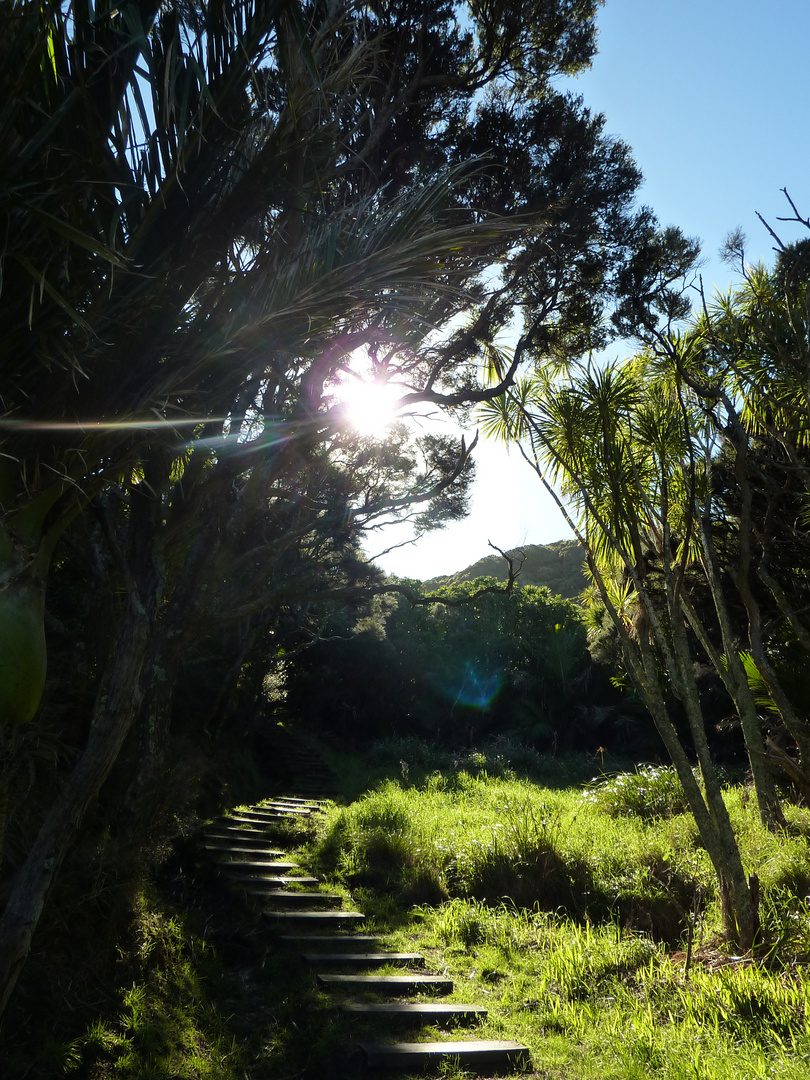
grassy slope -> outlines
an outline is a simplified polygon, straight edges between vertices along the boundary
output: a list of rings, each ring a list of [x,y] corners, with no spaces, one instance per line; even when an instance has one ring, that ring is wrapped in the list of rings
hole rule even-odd
[[[539,1075],[579,1080],[602,1078],[722,1078],[758,1076],[782,1080],[810,1076],[810,982],[802,965],[810,950],[808,910],[810,812],[790,807],[791,835],[774,837],[762,828],[744,788],[728,789],[728,803],[742,840],[749,869],[759,874],[770,937],[760,962],[736,959],[718,946],[716,900],[711,870],[688,816],[681,814],[669,771],[659,769],[596,789],[554,790],[516,779],[435,775],[416,787],[392,781],[344,810],[334,810],[316,849],[319,864],[349,886],[384,924],[397,928],[391,944],[424,952],[436,970],[447,969],[457,982],[456,999],[488,1004],[492,1015],[481,1036],[518,1038],[530,1045]],[[685,973],[684,930],[692,925],[695,952],[689,974]],[[646,820],[626,810],[645,804],[654,804],[667,815]]]
[[[728,801],[750,865],[762,879],[763,907],[771,932],[764,963],[737,959],[719,948],[713,877],[667,770],[641,772],[594,789],[576,782],[584,764],[524,758],[544,779],[517,779],[506,756],[467,755],[430,774],[430,753],[398,744],[394,755],[379,756],[377,788],[343,808],[332,807],[316,835],[300,836],[314,866],[369,913],[391,947],[426,954],[429,970],[449,972],[457,986],[451,999],[488,1005],[490,1016],[480,1036],[521,1039],[533,1049],[534,1075],[545,1080],[678,1080],[803,1079],[810,1075],[810,983],[803,964],[810,951],[808,811],[790,807],[791,833],[774,838],[762,829],[744,788],[729,788]],[[161,875],[133,894],[131,930],[120,942],[119,980],[99,991],[86,1019],[65,1017],[49,1043],[20,1028],[8,1032],[4,1076],[34,1079],[69,1074],[94,1080],[110,1078],[243,1080],[322,1079],[359,1076],[356,1063],[338,1058],[334,1048],[358,1035],[346,1019],[321,1009],[329,1002],[308,971],[257,930],[258,904],[222,890],[192,841],[175,851]],[[685,973],[684,927],[695,931],[692,971]],[[343,776],[368,774],[366,766],[345,759]]]

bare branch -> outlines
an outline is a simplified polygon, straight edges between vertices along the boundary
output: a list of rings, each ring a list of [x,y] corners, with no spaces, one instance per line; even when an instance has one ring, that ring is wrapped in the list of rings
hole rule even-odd
[[[394,593],[404,596],[413,607],[436,604],[441,604],[448,607],[462,607],[487,594],[507,595],[512,592],[525,560],[525,552],[521,552],[520,564],[515,569],[515,560],[489,540],[487,545],[497,552],[506,560],[508,567],[508,579],[504,585],[491,585],[480,588],[470,595],[460,598],[453,598],[434,593],[427,596],[420,596],[407,586],[399,584],[391,584],[373,588],[371,592],[381,595]]]

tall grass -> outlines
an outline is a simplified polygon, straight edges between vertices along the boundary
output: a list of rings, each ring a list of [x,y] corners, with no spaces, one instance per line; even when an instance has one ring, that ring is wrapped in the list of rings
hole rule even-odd
[[[681,812],[670,769],[640,777],[645,789],[659,788],[651,797],[657,811],[644,815],[630,809],[639,799],[639,777],[625,785],[615,782],[601,791],[591,787],[554,790],[514,778],[433,773],[419,787],[391,779],[346,808],[333,810],[314,854],[318,865],[350,886],[391,891],[406,903],[435,903],[451,897],[510,903],[525,908],[567,913],[579,919],[597,922],[618,918],[626,927],[674,944],[690,926],[706,936],[719,931],[714,874],[690,816]],[[804,925],[798,913],[810,889],[810,859],[806,837],[810,834],[810,812],[789,806],[790,833],[776,836],[762,827],[744,788],[727,791],[727,802],[742,843],[748,871],[757,873],[762,887],[764,908],[779,937],[801,938]],[[622,791],[630,793],[622,804]]]
[[[583,799],[578,790],[553,791],[516,779],[491,780],[462,773],[449,778],[435,773],[418,789],[390,781],[347,808],[334,812],[316,855],[321,868],[354,885],[396,892],[405,903],[433,902],[452,896],[515,904],[550,911],[563,910],[579,918],[604,919],[620,908],[641,921],[641,928],[678,936],[680,911],[690,909],[698,882],[707,897],[712,889],[710,866],[702,853],[694,848],[694,834],[686,819],[674,820],[655,830],[636,820],[618,820]]]
[[[462,994],[488,1003],[492,1014],[491,1031],[506,1032],[530,1045],[538,1074],[580,1079],[601,1077],[727,1080],[749,1075],[794,1080],[808,1075],[810,982],[797,967],[776,970],[707,950],[686,977],[682,953],[671,953],[645,935],[629,932],[615,923],[596,926],[549,914],[455,899],[439,908],[419,910],[421,943],[436,944],[450,973],[464,983]]]
[[[531,1048],[536,1074],[565,1080],[741,1080],[805,1080],[810,1074],[810,982],[803,963],[810,958],[809,811],[788,806],[789,831],[775,836],[760,825],[753,800],[744,787],[728,788],[725,797],[743,848],[747,871],[759,874],[768,939],[758,959],[730,956],[721,946],[713,873],[690,818],[682,813],[671,773],[654,771],[579,789],[553,790],[517,778],[434,774],[416,788],[411,781],[390,781],[347,808],[333,810],[316,850],[322,865],[370,897],[395,892],[400,905],[391,944],[421,950],[436,969],[446,969],[456,982],[456,999],[486,1004],[491,1013],[480,1035],[521,1039]],[[640,789],[652,785],[655,812],[637,812]],[[419,898],[419,881],[431,883],[432,894]],[[687,936],[693,938],[688,969]]]

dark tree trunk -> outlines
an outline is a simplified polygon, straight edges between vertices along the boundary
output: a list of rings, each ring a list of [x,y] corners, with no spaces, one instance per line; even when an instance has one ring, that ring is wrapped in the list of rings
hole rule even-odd
[[[162,800],[170,761],[171,719],[175,670],[170,668],[168,658],[161,647],[163,642],[154,635],[143,666],[138,717],[135,722],[137,745],[136,760],[131,763],[132,775],[124,795],[118,822],[120,827],[132,834],[153,820]]]
[[[118,634],[115,654],[105,674],[95,705],[92,728],[87,744],[62,793],[51,809],[14,883],[0,922],[0,1016],[4,1011],[29,954],[33,937],[52,885],[80,829],[85,814],[115,762],[136,715],[139,704],[139,685],[148,647],[150,619],[136,596],[131,595]]]
[[[145,484],[132,501],[130,516],[133,557],[129,563],[124,558],[108,516],[101,515],[111,551],[126,588],[127,601],[119,622],[117,635],[96,695],[87,744],[65,785],[45,819],[21,869],[16,876],[0,923],[0,1017],[4,1011],[25,963],[51,887],[82,826],[84,817],[116,761],[139,710],[142,694],[142,676],[162,594],[163,576],[159,546],[160,505],[153,493],[160,488],[157,483]]]

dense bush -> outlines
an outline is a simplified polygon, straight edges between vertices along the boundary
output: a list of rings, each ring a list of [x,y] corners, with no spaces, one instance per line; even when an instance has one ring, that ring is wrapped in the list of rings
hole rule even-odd
[[[645,820],[664,819],[689,810],[683,787],[674,768],[648,765],[637,768],[635,772],[624,772],[614,776],[607,776],[595,780],[583,797],[595,801],[602,810],[614,816],[633,815]]]
[[[713,926],[718,912],[715,878],[690,816],[681,812],[669,770],[644,769],[623,785],[617,778],[601,785],[556,789],[508,776],[499,778],[462,771],[433,772],[417,785],[411,779],[389,780],[348,807],[332,810],[314,855],[320,868],[351,886],[398,897],[402,903],[436,904],[450,897],[494,905],[505,903],[531,911],[566,912],[578,919],[599,923],[617,918],[625,927],[676,943],[689,925]],[[776,836],[762,826],[744,788],[728,788],[725,796],[737,830],[759,875],[765,904],[778,938],[796,940],[810,876],[810,861],[806,841],[810,823],[806,810],[792,808],[794,836]],[[652,789],[650,814],[643,811],[644,792]]]

